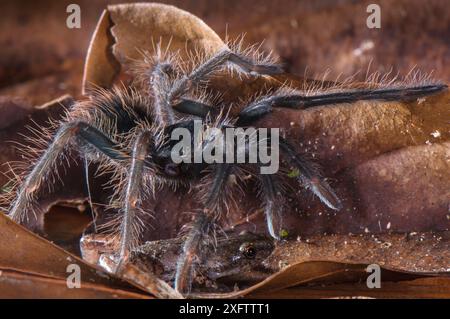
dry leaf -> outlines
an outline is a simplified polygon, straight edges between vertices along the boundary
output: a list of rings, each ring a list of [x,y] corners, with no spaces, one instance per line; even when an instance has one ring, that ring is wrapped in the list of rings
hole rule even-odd
[[[264,291],[260,293],[258,292],[250,294],[246,297],[255,299],[262,298],[330,298],[347,299],[352,298],[361,299],[368,298],[397,299],[402,298],[406,299],[421,298],[450,298],[450,278],[446,277],[430,277],[428,278],[421,278],[397,282],[383,282],[380,289],[369,289],[364,283],[351,283],[310,287],[300,286],[292,288],[269,292]]]
[[[365,290],[361,285],[355,286],[355,291],[351,292],[344,290],[339,292],[339,296],[364,295],[371,290],[365,284],[369,274],[366,270],[368,265],[364,264],[354,264],[325,261],[309,261],[299,263],[286,267],[257,284],[251,287],[236,292],[217,294],[212,293],[198,294],[194,295],[195,298],[234,298],[238,297],[263,298],[276,298],[277,295],[290,294],[290,298],[297,297],[295,293],[299,292],[298,298],[304,296],[309,289],[324,290],[324,295],[316,295],[316,297],[325,297],[329,296],[326,290],[331,290],[338,284],[343,284],[363,282]],[[386,284],[392,286],[394,281],[400,284],[406,281],[405,286],[411,281],[418,279],[423,279],[438,280],[446,283],[450,280],[449,276],[439,277],[436,275],[416,274],[412,272],[403,272],[381,268],[382,285]],[[421,292],[416,292],[416,296],[423,294],[440,294],[429,286],[427,292],[424,288]],[[450,289],[444,288],[443,290],[448,294]]]
[[[102,285],[97,284],[85,283],[79,288],[68,289],[67,284],[65,279],[58,278],[58,279],[39,276],[22,272],[0,270],[0,298],[7,298],[22,299],[31,298],[35,299],[46,298],[52,298],[63,299],[67,298],[98,299],[115,299],[119,298],[134,299],[142,299],[149,298],[148,296],[138,293],[125,290],[117,289]]]
[[[123,69],[127,70],[134,60],[142,59],[142,54],[146,51],[152,52],[161,38],[167,46],[170,41],[170,48],[174,50],[183,49],[193,50],[198,49],[204,52],[213,52],[224,45],[220,38],[202,20],[187,12],[173,6],[155,3],[137,3],[135,4],[111,5],[104,11],[91,41],[86,61],[83,82],[83,92],[87,93],[90,85],[108,88],[112,87],[114,80]]]
[[[42,277],[66,279],[68,275],[67,270],[67,266],[71,264],[77,264],[80,268],[82,281],[89,283],[107,285],[112,287],[125,288],[130,289],[130,286],[118,279],[109,276],[98,268],[93,267],[74,255],[70,254],[42,238],[30,232],[21,226],[11,220],[3,214],[0,214],[0,267],[3,271],[8,270],[37,275]]]

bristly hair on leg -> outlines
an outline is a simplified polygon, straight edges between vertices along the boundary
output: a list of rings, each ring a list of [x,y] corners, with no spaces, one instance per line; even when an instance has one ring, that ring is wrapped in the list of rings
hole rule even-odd
[[[242,35],[231,41],[228,37],[225,41],[230,51],[233,52],[242,59],[246,61],[250,61],[254,64],[264,66],[272,69],[277,70],[277,73],[283,73],[282,66],[279,61],[278,57],[274,55],[273,51],[265,52],[260,49],[264,46],[264,42],[252,44],[253,45],[245,45],[244,42],[245,34]],[[230,72],[232,76],[237,75],[242,78],[251,74],[253,76],[259,76],[257,72],[253,72],[249,73],[242,70],[242,68],[232,63],[226,63],[226,69]]]
[[[109,90],[101,88],[95,88],[92,92],[90,99],[76,103],[66,117],[66,121],[75,120],[81,120],[86,122],[98,129],[108,136],[117,138],[119,143],[121,135],[126,133],[133,128],[136,123],[140,120],[150,118],[152,113],[151,106],[151,99],[145,95],[141,94],[137,89],[125,87],[123,84],[120,86],[116,86]]]
[[[110,217],[108,221],[101,226],[100,230],[105,234],[107,234],[121,242],[120,251],[120,261],[124,262],[131,251],[138,246],[141,236],[148,227],[152,227],[150,220],[154,218],[154,212],[142,205],[150,200],[155,200],[155,193],[162,185],[167,184],[165,180],[157,176],[156,172],[156,168],[151,158],[151,150],[158,149],[163,142],[163,137],[161,128],[156,124],[150,124],[145,121],[141,121],[127,136],[128,149],[132,150],[132,160],[126,164],[122,172],[116,175],[114,181],[110,186],[114,186],[115,191],[110,200],[110,204],[108,208]]]
[[[213,248],[216,241],[216,223],[214,216],[203,210],[193,214],[193,218],[192,222],[182,227],[180,234],[181,237],[185,238],[181,254],[177,262],[175,281],[174,286],[176,290],[185,294],[189,294],[191,290],[197,269],[198,264],[207,257],[209,251]]]
[[[447,85],[437,82],[432,81],[429,75],[424,76],[415,71],[412,76],[408,76],[403,80],[399,80],[397,76],[392,79],[388,80],[388,74],[380,79],[376,76],[372,77],[379,81],[376,83],[372,80],[366,83],[355,83],[345,82],[332,85],[327,81],[326,86],[305,81],[304,90],[294,88],[286,84],[274,91],[269,90],[267,94],[262,94],[240,110],[238,124],[245,125],[269,113],[276,107],[296,109],[305,109],[315,107],[329,107],[336,104],[351,104],[360,101],[384,101],[389,102],[394,101],[405,102],[422,99],[430,95],[435,94],[447,89]]]
[[[125,160],[129,157],[125,151],[121,150],[121,136],[135,126],[136,118],[145,117],[147,104],[135,91],[115,89],[111,93],[101,89],[89,100],[76,103],[74,107],[67,111],[63,120],[51,122],[49,128],[30,129],[33,134],[27,140],[36,147],[20,145],[20,150],[26,150],[27,156],[32,156],[31,160],[33,169],[31,171],[23,170],[23,174],[13,173],[19,183],[13,183],[21,186],[20,190],[13,188],[12,192],[16,193],[16,199],[10,203],[10,213],[13,219],[30,226],[30,214],[26,211],[31,211],[37,223],[41,223],[36,216],[43,216],[42,212],[34,212],[36,198],[42,189],[41,185],[46,185],[50,192],[57,179],[61,181],[60,170],[65,170],[65,167],[71,163],[70,156],[79,159],[77,152],[81,151],[83,157],[105,163],[104,166],[112,166],[114,162],[109,157],[117,157],[119,161]],[[108,138],[111,137],[116,145],[111,148],[107,145],[112,141]],[[87,143],[87,139],[93,139],[94,143]],[[116,163],[114,169],[122,167]],[[110,155],[105,156],[105,152]]]
[[[285,207],[284,201],[282,199],[283,190],[282,184],[278,181],[276,177],[271,175],[263,175],[261,174],[257,180],[258,182],[258,197],[262,199],[263,204],[263,208],[266,219],[267,227],[269,233],[273,238],[278,240],[281,239],[281,234],[283,222],[282,223],[283,215],[283,211]]]
[[[152,51],[139,51],[141,56],[140,58],[131,61],[131,67],[129,72],[133,75],[133,81],[132,85],[141,89],[152,97],[153,93],[151,87],[151,83],[153,79],[153,75],[156,68],[160,67],[169,77],[171,79],[178,77],[182,74],[184,62],[181,58],[180,54],[180,50],[175,50],[171,49],[171,38],[167,44],[163,44],[162,37],[157,44],[152,40]]]
[[[30,133],[29,135],[22,135],[24,142],[11,141],[11,143],[16,144],[16,150],[24,160],[23,162],[8,162],[9,170],[6,175],[11,179],[8,183],[8,189],[4,190],[0,196],[2,205],[6,208],[10,217],[16,221],[22,223],[28,223],[30,227],[38,229],[42,227],[42,219],[43,213],[37,204],[37,198],[42,192],[42,185],[47,186],[47,191],[52,192],[56,182],[64,185],[60,170],[66,172],[74,157],[74,153],[70,149],[73,141],[68,140],[68,143],[53,143],[59,151],[46,149],[58,135],[56,131],[57,122],[51,120],[46,127],[41,127],[36,123],[27,127]],[[31,175],[36,166],[40,167],[41,164],[41,172],[32,176]],[[64,138],[63,133],[61,133],[61,138]],[[33,220],[29,219],[32,215]]]
[[[323,76],[317,76],[323,80],[317,83],[305,80],[302,87],[292,90],[288,82],[279,90],[288,90],[290,94],[301,94],[307,96],[313,96],[330,93],[350,93],[358,91],[376,92],[380,92],[379,99],[384,100],[382,93],[389,89],[398,91],[398,95],[393,95],[386,97],[392,100],[401,100],[408,97],[405,93],[399,94],[402,92],[415,90],[416,95],[426,95],[435,92],[443,91],[447,86],[443,83],[433,77],[433,72],[425,73],[414,67],[404,77],[398,73],[393,75],[391,70],[385,73],[377,72],[370,72],[370,64],[363,81],[356,80],[360,71],[344,79],[339,75],[333,80],[328,80],[330,69],[323,73]]]

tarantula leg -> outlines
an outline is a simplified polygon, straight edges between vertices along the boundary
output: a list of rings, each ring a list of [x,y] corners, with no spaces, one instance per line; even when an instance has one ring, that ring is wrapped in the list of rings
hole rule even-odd
[[[148,168],[147,161],[151,149],[152,135],[151,131],[144,131],[138,135],[134,143],[132,155],[131,167],[127,178],[127,182],[125,194],[124,216],[121,225],[121,229],[119,259],[119,264],[116,270],[119,270],[121,265],[127,260],[129,253],[134,246],[139,235],[139,225],[140,221],[139,216],[140,209],[139,206],[142,202],[143,193],[146,187],[145,182],[146,168]]]
[[[202,250],[202,248],[205,244],[204,241],[208,237],[215,220],[206,209],[204,211],[196,215],[195,219],[191,225],[191,228],[187,236],[182,249],[182,253],[178,259],[176,271],[174,289],[181,293],[189,293],[193,280],[195,269],[195,264],[199,262],[199,255]]]
[[[154,95],[154,103],[155,117],[158,123],[163,123],[166,125],[174,124],[175,120],[175,115],[171,106],[171,101],[166,93],[171,91],[171,82],[169,73],[173,72],[169,63],[165,62],[161,62],[156,64],[151,74],[151,81],[150,81]]]
[[[243,109],[240,113],[238,123],[246,124],[259,118],[271,112],[273,107],[277,107],[299,109],[306,109],[312,107],[342,103],[351,103],[362,100],[406,101],[430,95],[444,90],[447,86],[443,84],[436,84],[434,85],[428,85],[413,87],[393,88],[367,89],[351,90],[342,92],[319,94],[308,96],[296,94],[276,94],[272,96],[264,97],[252,103]]]
[[[211,187],[210,186],[209,192],[204,204],[205,208],[215,212],[218,208],[218,204],[222,190],[231,172],[232,168],[232,164],[224,163],[219,163],[216,167],[214,174],[214,180]]]
[[[258,119],[272,111],[272,107],[283,107],[290,108],[299,107],[299,100],[304,96],[296,95],[275,95],[273,96],[267,96],[257,100],[251,103],[239,112],[237,124],[239,125],[243,125],[251,123],[253,121]]]
[[[180,102],[179,102],[172,106],[178,112],[195,116],[202,118],[207,118],[205,117],[209,114],[214,113],[215,109],[211,106],[203,103],[188,99],[182,98],[181,97]]]
[[[191,88],[194,83],[199,83],[212,73],[223,67],[228,62],[238,66],[245,72],[253,74],[266,75],[273,75],[280,74],[284,72],[279,65],[269,64],[257,64],[250,59],[233,52],[228,49],[225,49],[220,51],[195,69],[188,75],[175,82],[169,94],[170,100],[174,101],[178,99]]]
[[[281,213],[282,209],[282,205],[276,201],[277,195],[275,181],[272,175],[266,174],[261,174],[260,177],[262,186],[265,208],[264,206],[264,211],[266,216],[266,220],[269,233],[272,237],[278,240],[280,239],[281,224],[281,220],[282,216]]]
[[[83,184],[84,190],[87,196],[89,204],[89,208],[92,216],[94,231],[94,233],[97,233],[97,228],[95,214],[92,201],[92,195],[89,178],[89,161],[86,155],[83,158],[83,172],[84,182]]]
[[[303,185],[314,193],[325,204],[330,208],[338,211],[342,209],[342,203],[327,182],[321,176],[318,168],[311,162],[297,153],[287,141],[280,137],[280,149],[288,155],[289,161],[297,167],[299,171],[299,178]]]
[[[179,79],[172,83],[169,73],[174,71],[168,68],[168,63],[157,63],[154,68],[151,74],[151,83],[155,98],[155,114],[158,123],[174,124],[174,118],[173,108],[179,112],[201,117],[205,117],[213,108],[203,103],[184,98],[183,95],[194,85],[206,79],[209,75],[222,67],[227,63],[231,63],[240,67],[243,71],[251,74],[272,75],[283,73],[282,67],[274,64],[259,64],[244,56],[226,49],[220,51],[193,70],[191,73]]]
[[[255,64],[254,62],[247,58],[238,54],[228,51],[229,56],[228,60],[241,68],[245,71],[252,74],[265,75],[275,75],[284,73],[284,70],[279,65],[271,64]]]
[[[40,217],[33,210],[34,220],[31,220],[30,207],[38,190],[41,188],[42,184],[47,178],[59,157],[70,143],[77,137],[81,142],[94,147],[108,156],[117,160],[122,160],[126,158],[126,154],[120,151],[118,147],[102,133],[85,122],[70,122],[62,125],[56,133],[50,145],[43,153],[37,161],[35,165],[20,187],[18,194],[10,209],[9,216],[15,221],[25,225],[30,228],[33,227],[40,227]]]
[[[213,183],[208,192],[208,195],[204,203],[204,208],[202,212],[196,215],[195,219],[191,226],[184,244],[182,252],[178,259],[175,280],[175,289],[182,293],[189,292],[192,282],[195,269],[195,264],[199,261],[200,255],[204,247],[208,245],[208,238],[214,230],[214,225],[218,218],[218,199],[231,171],[232,166],[229,164],[221,163],[216,166]]]
[[[225,63],[229,62],[239,67],[248,73],[251,73],[263,75],[273,75],[280,74],[284,72],[282,68],[278,65],[272,64],[258,64],[246,57],[239,54],[235,53],[228,49],[225,49],[220,51],[213,56],[201,65],[191,73],[188,77],[189,80],[194,81],[198,81],[203,79],[208,75],[224,65]]]

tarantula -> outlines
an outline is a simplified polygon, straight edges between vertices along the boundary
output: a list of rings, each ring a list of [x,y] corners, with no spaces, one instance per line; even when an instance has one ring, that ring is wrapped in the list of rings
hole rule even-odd
[[[312,107],[354,102],[360,100],[409,100],[435,93],[444,89],[445,85],[435,84],[387,88],[357,88],[340,91],[329,91],[310,94],[287,87],[257,98],[243,106],[235,118],[226,120],[227,106],[215,101],[210,104],[201,98],[202,87],[210,77],[231,67],[241,75],[250,76],[272,76],[284,73],[281,66],[266,59],[257,59],[226,47],[188,70],[172,57],[162,54],[160,49],[140,70],[139,76],[147,88],[144,93],[130,88],[99,90],[88,100],[76,103],[67,113],[66,117],[57,127],[28,172],[24,173],[10,203],[9,215],[13,220],[30,228],[36,227],[44,214],[36,208],[35,201],[44,184],[54,184],[57,162],[75,149],[79,158],[85,161],[85,167],[91,162],[99,163],[100,172],[111,170],[116,176],[117,186],[113,201],[118,202],[120,247],[116,255],[117,265],[115,271],[119,273],[122,266],[136,246],[142,227],[143,203],[154,199],[159,186],[184,182],[194,185],[205,178],[210,180],[201,187],[201,208],[193,216],[192,222],[183,238],[186,238],[177,266],[174,285],[177,291],[188,293],[195,266],[214,244],[215,225],[224,209],[222,204],[228,190],[227,180],[232,173],[240,169],[240,164],[221,161],[210,163],[174,162],[171,155],[175,142],[169,137],[178,128],[183,128],[194,134],[194,120],[201,119],[203,127],[221,130],[232,127],[250,127],[253,122],[271,112],[272,108],[278,107],[302,110]],[[297,169],[300,184],[311,191],[329,208],[337,211],[342,208],[341,202],[318,169],[304,154],[298,154],[288,141],[279,136],[279,147],[288,163]],[[272,238],[279,239],[279,220],[282,208],[276,174],[260,174],[253,169],[252,174],[259,179],[268,230]],[[214,138],[210,136],[200,143],[192,139],[192,150],[199,147],[205,149]],[[256,142],[270,148],[271,135],[263,137],[256,133]],[[244,148],[236,151],[249,155],[251,139],[247,138]],[[246,166],[261,167],[263,163],[258,157],[257,162]],[[231,150],[224,145],[224,156]],[[183,154],[189,158],[193,154]]]

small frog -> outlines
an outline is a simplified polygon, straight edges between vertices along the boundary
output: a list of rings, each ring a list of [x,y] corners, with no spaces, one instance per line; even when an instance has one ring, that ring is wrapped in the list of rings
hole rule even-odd
[[[206,256],[200,256],[196,275],[193,279],[193,285],[197,287],[218,289],[219,285],[222,289],[236,285],[250,285],[260,281],[270,275],[270,270],[264,266],[264,261],[273,251],[275,247],[272,239],[266,236],[245,231],[238,234],[232,233],[217,239],[216,250]],[[150,272],[170,284],[173,282],[176,270],[177,262],[184,241],[182,237],[148,242],[138,247],[131,253],[129,261],[144,271]],[[99,235],[84,235],[81,241],[81,249],[83,258],[92,263],[99,263],[100,257],[103,253],[109,254],[114,251],[114,246],[103,237]]]

